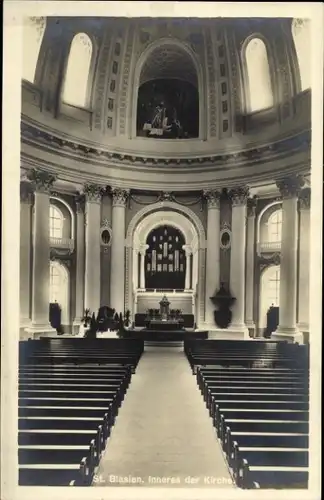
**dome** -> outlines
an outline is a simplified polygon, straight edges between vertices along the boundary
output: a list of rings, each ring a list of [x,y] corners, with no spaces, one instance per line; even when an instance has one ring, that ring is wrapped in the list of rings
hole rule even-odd
[[[110,18],[49,18],[30,18],[24,33],[26,47],[33,43],[33,50],[25,53],[22,87],[22,166],[27,168],[32,158],[33,166],[42,165],[58,175],[60,182],[74,184],[89,182],[139,189],[187,190],[191,191],[211,187],[230,187],[239,181],[253,187],[272,183],[276,175],[296,173],[305,175],[309,172],[310,138],[309,26],[306,20],[220,18],[216,19]]]

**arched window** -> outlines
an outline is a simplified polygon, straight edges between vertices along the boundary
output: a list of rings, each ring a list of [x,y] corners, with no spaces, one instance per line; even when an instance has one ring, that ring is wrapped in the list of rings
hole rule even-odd
[[[23,50],[22,73],[22,78],[34,84],[35,77],[35,73],[40,49],[46,26],[46,18],[42,17],[29,17],[24,19],[23,26]]]
[[[276,210],[276,211],[272,213],[268,220],[268,241],[271,242],[280,242],[281,240],[282,226],[282,210]]]
[[[93,49],[92,43],[88,35],[84,33],[79,33],[73,37],[71,45],[66,69],[63,92],[63,102],[80,107],[88,107],[88,89],[89,75]]]
[[[305,90],[311,87],[311,72],[310,61],[311,57],[310,48],[310,19],[294,19],[292,23],[292,34],[294,42],[298,60],[300,77],[301,85],[301,91]]]
[[[266,47],[263,41],[259,38],[253,38],[246,46],[245,54],[247,73],[247,86],[249,94],[249,111],[253,112],[272,107],[274,103],[273,96],[270,72],[268,57]]]
[[[55,206],[54,205],[50,205],[50,215],[49,219],[50,225],[50,237],[53,238],[62,238],[63,236],[63,215],[61,211]]]
[[[185,243],[183,235],[176,229],[170,226],[161,226],[151,231],[146,242],[149,247],[146,253],[145,260],[145,282],[146,288],[159,289],[184,289],[185,285],[186,259],[185,252],[182,247]]]

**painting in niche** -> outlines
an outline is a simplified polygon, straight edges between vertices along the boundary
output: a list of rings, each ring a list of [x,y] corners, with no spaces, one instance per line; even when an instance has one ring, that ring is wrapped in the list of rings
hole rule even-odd
[[[147,82],[139,88],[137,115],[137,136],[159,139],[186,139],[199,137],[199,100],[198,91],[191,83],[176,79],[160,79]]]

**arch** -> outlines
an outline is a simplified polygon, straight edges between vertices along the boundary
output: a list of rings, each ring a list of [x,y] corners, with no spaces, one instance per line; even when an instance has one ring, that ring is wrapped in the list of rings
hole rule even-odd
[[[60,305],[61,309],[61,321],[62,325],[69,325],[70,321],[70,273],[67,267],[62,263],[58,261],[50,260],[50,302],[56,302]]]
[[[75,216],[73,211],[70,205],[63,199],[57,196],[51,195],[50,196],[50,201],[51,199],[55,200],[65,206],[66,208],[69,212],[71,219],[71,239],[74,239],[75,237]]]
[[[291,26],[291,30],[298,62],[299,74],[299,79],[300,87],[301,91],[308,90],[311,86],[311,68],[310,64],[311,58],[311,52],[310,48],[311,38],[311,33],[310,31],[311,23],[310,19],[293,19]]]
[[[269,308],[272,304],[277,307],[279,307],[280,295],[280,265],[269,265],[263,269],[260,275],[260,283],[259,316],[259,328],[262,329],[266,327],[266,314]]]
[[[261,225],[263,218],[264,214],[269,210],[273,208],[273,207],[277,205],[280,206],[282,205],[282,201],[280,200],[275,200],[264,207],[260,212],[257,219],[257,243],[260,243],[261,239]]]
[[[172,37],[167,38],[161,38],[151,43],[142,53],[137,61],[134,71],[133,84],[130,91],[131,112],[131,116],[129,118],[130,122],[128,127],[130,138],[136,138],[136,131],[137,109],[138,95],[140,84],[140,79],[143,67],[146,62],[154,51],[157,50],[166,45],[172,45],[184,51],[191,59],[196,71],[198,83],[199,107],[199,139],[206,139],[206,129],[204,122],[206,99],[203,82],[203,73],[202,68],[196,55],[189,45]]]
[[[63,102],[78,107],[89,107],[90,101],[90,84],[91,65],[93,58],[93,43],[91,39],[85,32],[75,34],[71,42],[65,72],[62,96]]]
[[[193,280],[192,287],[195,292],[195,307],[197,311],[197,324],[201,324],[204,322],[205,280],[205,257],[206,239],[205,230],[201,221],[197,215],[189,208],[170,201],[164,201],[145,206],[134,215],[129,224],[127,229],[125,242],[126,248],[125,296],[125,309],[129,309],[132,313],[133,304],[134,290],[133,285],[137,283],[137,272],[135,268],[137,262],[136,257],[141,244],[144,244],[147,236],[151,230],[163,224],[170,225],[180,230],[184,235],[187,247],[193,254]]]
[[[267,41],[264,37],[258,34],[253,34],[245,40],[242,49],[245,96],[246,106],[246,111],[249,113],[260,111],[274,106],[274,86],[272,80],[272,74],[269,56],[269,51]]]
[[[35,83],[35,76],[40,50],[46,27],[46,17],[28,17],[24,18],[23,27],[23,50],[22,73],[22,78],[32,83]]]

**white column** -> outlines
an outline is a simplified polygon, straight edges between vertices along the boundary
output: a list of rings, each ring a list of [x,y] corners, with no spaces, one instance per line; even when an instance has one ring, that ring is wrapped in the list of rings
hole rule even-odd
[[[85,306],[84,302],[85,294],[85,225],[84,202],[84,197],[79,197],[76,201],[76,268],[75,291],[75,314],[74,325],[79,326],[84,315]]]
[[[191,269],[191,259],[192,251],[190,246],[188,245],[184,245],[183,248],[185,250],[186,260],[186,266],[185,285],[185,290],[190,290]]]
[[[246,241],[246,207],[248,192],[247,188],[243,187],[241,188],[233,189],[230,193],[232,201],[232,235],[230,265],[230,292],[236,299],[232,309],[232,322],[228,329],[234,330],[248,338],[248,330],[245,324],[244,318],[245,314],[245,263]]]
[[[302,332],[309,333],[309,292],[310,270],[310,199],[311,193],[309,188],[302,190],[299,200],[299,268],[298,297],[298,329]]]
[[[279,311],[279,324],[277,330],[270,336],[274,340],[287,340],[293,342],[302,342],[302,335],[297,328],[296,324],[297,294],[297,249],[298,219],[297,204],[298,196],[302,183],[301,178],[297,177],[284,179],[277,183],[283,199],[282,206],[282,235],[281,248],[280,271],[280,288]]]
[[[21,183],[20,188],[20,326],[25,327],[29,325],[31,320],[31,309],[30,304],[31,296],[30,292],[31,280],[31,212],[33,194],[29,183]]]
[[[142,245],[140,249],[140,289],[145,289],[145,259],[146,251],[149,247],[149,245],[145,245]]]
[[[129,191],[117,188],[113,188],[112,193],[113,198],[112,205],[112,234],[111,257],[111,279],[110,283],[111,287],[110,298],[111,302],[111,306],[115,308],[117,313],[121,313],[124,314],[125,294],[125,213],[126,203]]]
[[[100,233],[101,211],[101,205],[102,187],[95,185],[87,185],[84,187],[84,191],[86,202],[86,212],[85,216],[86,220],[85,229],[85,300],[84,307],[96,315],[100,306]]]
[[[50,202],[49,195],[51,187],[56,178],[46,172],[37,171],[33,171],[30,176],[35,188],[33,214],[33,239],[32,294],[32,321],[30,326],[25,330],[32,333],[45,333],[55,331],[51,326],[49,322],[50,282],[50,242],[49,219]]]
[[[247,234],[246,267],[246,287],[245,300],[246,298],[245,307],[245,325],[254,332],[255,330],[255,326],[253,314],[254,310],[254,271],[255,245],[255,218],[256,198],[249,198],[247,201]]]
[[[207,200],[207,230],[206,253],[206,273],[205,296],[205,323],[211,327],[215,327],[214,314],[214,306],[210,298],[219,290],[220,284],[220,240],[220,193],[216,191],[205,191],[204,194]]]

